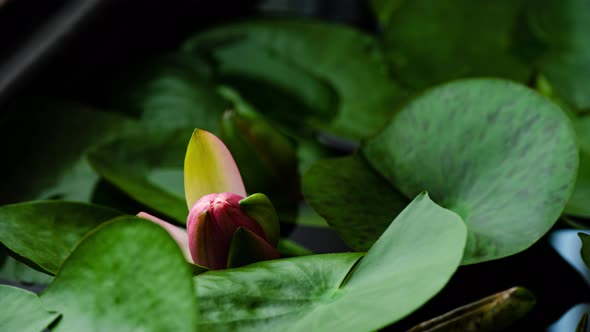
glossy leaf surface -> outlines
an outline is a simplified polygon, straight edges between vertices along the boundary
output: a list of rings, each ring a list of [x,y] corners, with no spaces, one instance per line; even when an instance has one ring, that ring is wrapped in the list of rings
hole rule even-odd
[[[69,255],[79,240],[92,229],[104,222],[121,214],[117,211],[109,208],[81,203],[54,201],[41,201],[37,202],[19,203],[0,207],[0,242],[22,260],[34,268],[53,274],[57,272],[64,259]]]
[[[3,308],[0,311],[0,331],[7,331],[30,332],[37,332],[45,330],[51,323],[59,317],[59,313],[47,310],[42,304],[36,294],[19,288],[4,285],[0,285],[0,306]]]
[[[466,238],[466,229],[459,216],[433,203],[426,194],[421,194],[403,211],[357,265],[354,265],[362,255],[354,253],[314,255],[256,263],[242,268],[203,273],[195,278],[201,310],[201,325],[205,330],[216,331],[236,330],[241,331],[277,330],[286,331],[372,331],[388,325],[400,319],[419,307],[443,287],[454,272],[460,262]],[[425,233],[424,228],[432,231]]]
[[[50,286],[41,296],[42,301],[47,307],[61,312],[63,316],[53,331],[126,331],[132,330],[153,331],[195,331],[198,319],[198,310],[191,277],[191,270],[178,247],[165,230],[151,222],[133,217],[120,217],[108,222],[87,236],[77,247],[64,263]]]
[[[383,122],[395,112],[397,106],[407,94],[388,75],[386,62],[376,39],[369,35],[345,26],[300,20],[260,20],[222,26],[196,36],[185,45],[185,50],[197,54],[206,54],[217,61],[220,75],[231,86],[235,88],[261,112],[275,116],[279,115],[280,119],[327,130],[335,134],[358,139],[372,134],[382,127]]]

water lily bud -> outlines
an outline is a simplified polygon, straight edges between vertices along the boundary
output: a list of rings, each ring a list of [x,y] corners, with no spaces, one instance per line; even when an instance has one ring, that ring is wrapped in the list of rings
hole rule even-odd
[[[278,226],[278,221],[265,219],[263,223],[270,223],[264,227],[255,219],[266,214],[262,212],[256,212],[253,217],[249,215],[241,208],[240,203],[245,197],[231,193],[206,194],[195,203],[190,212],[187,221],[187,225],[190,253],[195,263],[212,269],[222,269],[250,263],[256,261],[279,258],[279,254],[269,241],[269,236],[265,233],[265,229],[271,230],[276,226],[268,227],[275,221]],[[249,206],[250,210],[264,211],[260,208],[254,209]]]

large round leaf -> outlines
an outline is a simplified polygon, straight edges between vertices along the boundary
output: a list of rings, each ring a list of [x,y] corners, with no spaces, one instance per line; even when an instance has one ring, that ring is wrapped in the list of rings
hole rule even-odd
[[[195,331],[198,319],[198,310],[190,268],[176,244],[162,228],[150,222],[132,217],[120,217],[103,225],[83,240],[66,260],[50,286],[41,296],[42,302],[49,308],[59,311],[63,316],[52,331]]]
[[[59,316],[59,313],[48,311],[42,304],[36,294],[25,290],[14,287],[4,285],[0,285],[0,306],[3,310],[0,310],[0,331],[36,332],[42,331]]]
[[[503,0],[497,1],[469,0],[440,1],[436,0],[414,0],[401,2],[389,16],[389,24],[385,25],[383,36],[388,56],[395,72],[403,82],[416,89],[420,89],[452,79],[479,76],[497,76],[525,82],[531,72],[530,68],[511,53],[511,39],[517,16],[522,7],[524,0]]]
[[[394,220],[386,231],[359,263],[355,264],[361,254],[333,254],[317,255],[263,262],[236,269],[207,272],[196,277],[197,289],[201,310],[201,324],[208,331],[373,331],[397,321],[422,305],[444,286],[460,262],[466,238],[466,228],[458,215],[435,204],[425,194],[421,194]]]
[[[453,82],[430,90],[404,107],[385,130],[366,144],[362,150],[370,163],[409,198],[426,189],[436,202],[460,214],[468,226],[469,238],[463,263],[474,263],[507,256],[525,249],[547,232],[561,213],[573,190],[578,163],[578,153],[574,133],[567,117],[558,107],[536,93],[522,86],[508,81],[488,79],[477,79]]]
[[[0,146],[2,150],[2,163],[0,163],[0,177],[2,181],[0,188],[0,203],[4,204],[36,199],[52,199],[56,198],[80,201],[90,201],[98,177],[85,159],[84,154],[90,147],[109,140],[133,127],[133,122],[119,115],[90,110],[86,107],[63,103],[47,102],[41,106],[36,104],[24,105],[5,117],[0,124]]]
[[[338,233],[345,243],[354,249],[364,251],[368,249],[384,231],[399,212],[408,204],[409,200],[400,193],[379,174],[369,166],[362,156],[357,155],[335,159],[326,159],[315,163],[305,174],[303,178],[303,191],[306,199],[316,211],[325,218],[328,222]]]
[[[262,20],[233,24],[219,27],[196,36],[185,45],[185,51],[211,56],[218,64],[217,70],[221,80],[234,87],[259,110],[278,120],[285,120],[300,124],[309,125],[352,138],[363,138],[375,133],[394,112],[406,93],[389,77],[383,55],[377,41],[371,36],[345,26],[309,21],[283,20]]]
[[[104,207],[80,203],[56,201],[38,201],[40,202],[20,203],[0,207],[0,242],[16,255],[15,256],[35,268],[52,274],[56,273],[63,261],[71,252],[80,239],[93,228],[106,221],[121,214],[120,212]]]

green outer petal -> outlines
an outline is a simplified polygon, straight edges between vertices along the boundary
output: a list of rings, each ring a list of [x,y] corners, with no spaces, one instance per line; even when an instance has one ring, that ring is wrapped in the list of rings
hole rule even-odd
[[[267,196],[261,193],[255,193],[243,199],[239,202],[240,208],[244,213],[256,221],[262,228],[267,241],[274,246],[276,246],[280,237],[280,225],[278,216],[274,208],[272,203]]]
[[[240,227],[234,232],[228,254],[227,268],[233,268],[250,264],[265,260],[278,259],[279,255],[278,251],[261,237],[249,230],[243,227]]]
[[[215,193],[230,192],[245,197],[246,191],[239,170],[226,146],[215,135],[203,130],[195,129],[190,140],[185,157],[184,170],[184,179],[186,198],[189,209],[193,206],[196,201],[205,195]]]

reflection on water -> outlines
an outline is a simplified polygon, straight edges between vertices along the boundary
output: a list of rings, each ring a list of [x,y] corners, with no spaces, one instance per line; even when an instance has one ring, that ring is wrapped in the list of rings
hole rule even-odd
[[[572,230],[559,230],[552,233],[549,238],[550,243],[553,247],[570,265],[576,269],[585,280],[590,287],[590,270],[584,263],[580,255],[581,245],[581,241],[578,235],[581,232],[590,234],[590,231]],[[569,310],[555,323],[548,327],[547,331],[552,332],[571,331],[575,331],[576,327],[584,313],[590,313],[590,303],[582,303],[574,306]]]
[[[583,314],[590,312],[590,303],[582,303],[584,304],[579,304],[573,307],[569,310],[555,323],[548,327],[547,332],[560,332],[569,331],[574,332]]]
[[[583,276],[589,286],[590,286],[590,270],[587,268],[582,260],[580,252],[581,248],[581,241],[578,235],[579,232],[590,234],[590,231],[583,231],[570,229],[572,230],[558,230],[552,233],[549,238],[550,243],[559,254]]]

